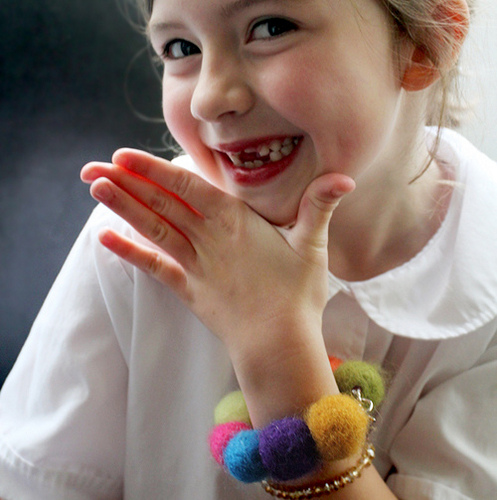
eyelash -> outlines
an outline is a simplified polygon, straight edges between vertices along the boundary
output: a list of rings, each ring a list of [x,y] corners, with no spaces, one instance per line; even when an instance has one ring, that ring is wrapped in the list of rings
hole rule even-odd
[[[182,39],[174,39],[167,43],[166,43],[162,52],[162,56],[164,59],[175,60],[181,59],[195,54],[200,53],[200,49],[190,42],[186,40]],[[178,43],[182,44],[180,45],[183,50],[187,45],[190,49],[195,46],[194,52],[186,54],[182,57],[171,56],[171,50],[173,46]]]
[[[269,18],[266,18],[255,23],[250,30],[249,35],[248,41],[258,40],[252,37],[257,28],[267,25],[268,27],[279,28],[281,31],[272,35],[267,36],[259,39],[266,40],[273,38],[277,38],[285,35],[290,32],[297,30],[297,25],[291,21],[284,18],[273,17]]]
[[[250,28],[247,40],[249,42],[260,40],[268,40],[274,38],[278,38],[285,35],[290,32],[297,30],[297,25],[287,19],[275,17],[271,17],[258,21]],[[179,60],[201,52],[199,48],[194,44],[184,39],[173,39],[165,44],[161,55],[164,60]],[[179,42],[182,50],[187,47],[191,51],[192,47],[194,48],[192,52],[179,57],[171,55],[172,48]],[[254,38],[254,34],[257,29],[267,25],[269,34],[270,35],[259,38]],[[273,34],[270,33],[271,27],[280,31]]]

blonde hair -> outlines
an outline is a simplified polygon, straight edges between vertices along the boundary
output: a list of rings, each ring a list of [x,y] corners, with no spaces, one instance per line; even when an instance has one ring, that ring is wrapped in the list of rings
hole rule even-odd
[[[457,3],[452,0],[379,0],[391,15],[398,40],[407,37],[415,47],[423,51],[440,75],[439,79],[430,86],[429,93],[430,98],[426,112],[424,125],[437,127],[437,134],[434,142],[429,152],[430,156],[424,167],[420,171],[410,182],[411,183],[422,177],[436,157],[441,140],[442,131],[444,127],[454,128],[459,126],[463,115],[466,110],[459,87],[461,72],[459,58],[460,50],[466,36],[468,28],[466,5],[471,15],[474,11],[476,0],[464,0],[467,5]]]
[[[149,23],[152,11],[153,5],[153,0],[136,0],[139,12],[141,15],[143,19],[145,26]]]
[[[441,127],[455,127],[459,125],[464,108],[458,86],[461,71],[458,59],[452,64],[446,63],[453,60],[454,51],[459,49],[464,40],[466,27],[456,25],[467,16],[463,5],[458,9],[456,5],[450,5],[451,1],[445,0],[380,0],[385,7],[390,13],[400,36],[406,36],[415,46],[423,50],[439,72],[440,78],[432,87],[432,99],[426,119],[426,124]],[[474,12],[476,0],[465,0],[471,14]]]

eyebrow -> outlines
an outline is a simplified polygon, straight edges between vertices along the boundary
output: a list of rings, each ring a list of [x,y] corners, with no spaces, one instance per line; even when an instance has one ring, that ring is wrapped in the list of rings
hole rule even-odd
[[[234,0],[233,2],[227,5],[222,7],[222,11],[224,16],[228,18],[241,11],[248,8],[258,4],[265,3],[273,3],[280,4],[287,3],[292,0]]]
[[[221,12],[224,18],[230,18],[239,12],[256,5],[264,3],[277,4],[282,4],[292,2],[302,1],[300,0],[235,0],[227,5],[221,7]],[[180,23],[170,22],[157,22],[149,25],[147,30],[148,34],[155,33],[171,29],[175,29],[183,27]]]
[[[169,29],[178,29],[182,27],[183,26],[179,23],[171,22],[157,22],[153,23],[150,23],[147,27],[147,32],[148,36],[153,35],[151,34],[158,33],[163,31],[167,31]]]

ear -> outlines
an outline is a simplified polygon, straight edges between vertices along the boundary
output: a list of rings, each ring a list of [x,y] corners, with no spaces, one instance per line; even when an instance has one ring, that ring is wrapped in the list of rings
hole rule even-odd
[[[405,91],[419,91],[428,87],[436,81],[440,76],[440,72],[431,59],[427,54],[424,49],[417,47],[413,50],[405,69],[401,84]]]
[[[467,0],[448,0],[440,3],[433,10],[432,17],[435,27],[430,30],[426,30],[425,34],[420,34],[418,41],[419,45],[412,50],[402,78],[402,87],[408,91],[416,91],[425,89],[437,80],[442,72],[448,71],[456,64],[464,41],[468,32],[470,15]]]

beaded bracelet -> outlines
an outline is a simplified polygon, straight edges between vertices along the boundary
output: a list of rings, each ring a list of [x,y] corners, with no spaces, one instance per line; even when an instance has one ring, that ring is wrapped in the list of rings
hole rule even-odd
[[[280,498],[294,499],[295,500],[317,498],[339,490],[350,484],[360,477],[363,470],[371,465],[375,455],[374,445],[368,444],[365,448],[360,458],[354,467],[340,475],[328,480],[310,485],[295,487],[274,483],[264,480],[261,483],[264,490],[271,495]]]
[[[324,463],[347,458],[355,454],[364,446],[370,423],[373,419],[370,415],[376,405],[380,404],[384,394],[384,383],[379,369],[367,363],[354,361],[342,363],[333,358],[334,372],[341,394],[324,397],[309,407],[304,413],[303,418],[289,417],[273,422],[263,429],[252,429],[249,414],[241,391],[236,391],[223,398],[215,410],[215,426],[209,437],[211,452],[215,460],[237,479],[243,482],[256,482],[270,478],[277,481],[285,481],[298,479],[321,468]]]

